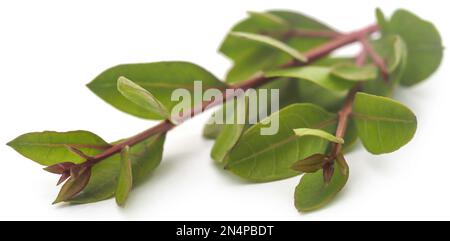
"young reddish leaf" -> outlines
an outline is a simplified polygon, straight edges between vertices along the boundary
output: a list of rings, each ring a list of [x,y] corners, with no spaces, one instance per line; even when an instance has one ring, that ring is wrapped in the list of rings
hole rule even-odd
[[[60,191],[56,199],[53,203],[54,204],[55,204],[66,201],[72,198],[82,191],[87,185],[89,181],[91,174],[91,169],[90,167],[85,169],[81,172],[77,178],[71,177],[68,180],[63,186]]]
[[[92,175],[88,185],[80,194],[68,201],[74,204],[82,204],[95,202],[114,197],[117,187],[117,183],[119,175],[121,161],[119,153],[110,157],[95,165],[92,170]],[[129,155],[133,158],[132,164],[133,184],[135,186],[145,182],[153,171],[157,168],[162,158],[165,134],[158,134],[143,141],[131,147]]]
[[[321,169],[327,157],[328,156],[326,156],[322,154],[314,154],[310,156],[295,163],[290,167],[294,170],[306,173],[313,173]]]
[[[56,185],[58,186],[65,181],[71,176],[69,171],[65,171],[67,172],[63,172],[60,177],[60,178],[57,183]]]
[[[327,162],[323,167],[323,177],[325,185],[327,185],[331,182],[334,172],[334,163],[332,162]]]
[[[71,162],[63,162],[59,163],[43,168],[44,170],[49,172],[51,173],[58,174],[62,174],[65,172],[70,170],[75,164]]]
[[[70,176],[74,178],[78,178],[81,174],[83,172],[84,172],[85,167],[81,164],[77,164],[79,165],[74,165],[74,166],[70,168]]]

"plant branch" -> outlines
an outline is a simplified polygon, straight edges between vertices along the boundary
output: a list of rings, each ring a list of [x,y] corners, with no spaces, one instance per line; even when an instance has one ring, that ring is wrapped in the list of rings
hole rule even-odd
[[[308,59],[308,63],[301,63],[295,60],[293,60],[279,67],[284,68],[306,65],[329,54],[340,47],[359,41],[362,37],[378,31],[378,26],[374,24],[366,27],[360,30],[341,35],[324,44],[319,46],[304,53]],[[177,126],[168,120],[164,120],[155,126],[110,147],[102,153],[92,157],[81,165],[91,166],[113,155],[118,153],[126,146],[132,146],[154,135],[165,133]],[[205,101],[200,105],[192,109],[190,115],[182,118],[177,122],[178,124],[214,106],[224,103],[234,97],[234,95],[227,95],[224,93],[220,98],[209,101]],[[258,87],[275,79],[276,78],[266,78],[262,72],[247,80],[234,85],[229,86],[230,89],[240,89],[245,90]]]
[[[357,83],[351,88],[347,94],[346,98],[343,105],[338,113],[338,121],[335,136],[339,138],[344,138],[348,125],[348,119],[352,112],[353,108],[353,104],[356,94],[361,88],[361,83]],[[333,143],[330,151],[328,156],[325,161],[323,167],[323,173],[324,181],[327,185],[330,182],[334,172],[334,161],[342,151],[342,144],[337,143]],[[361,53],[355,58],[355,64],[358,66],[363,66],[369,54],[367,49],[363,45]]]

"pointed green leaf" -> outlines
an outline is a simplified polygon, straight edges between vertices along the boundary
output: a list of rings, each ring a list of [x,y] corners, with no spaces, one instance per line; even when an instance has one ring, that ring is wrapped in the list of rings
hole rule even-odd
[[[414,135],[417,127],[417,122],[414,113],[406,107],[400,103],[391,99],[384,97],[376,96],[359,92],[356,96],[353,107],[353,115],[358,132],[363,144],[368,151],[374,154],[379,154],[392,152],[400,148],[409,142]]]
[[[91,175],[91,168],[85,168],[84,170],[80,171],[80,173],[78,177],[70,177],[62,187],[56,199],[53,203],[54,204],[67,201],[68,200],[75,196],[79,193],[88,185]]]
[[[248,98],[244,96],[240,98],[234,98],[235,101],[231,102],[227,102],[225,105],[227,110],[231,109],[233,111],[227,111],[228,115],[227,116],[226,124],[222,124],[223,127],[214,144],[211,153],[211,157],[217,162],[221,163],[229,152],[235,145],[238,141],[245,129],[248,118]],[[245,115],[245,118],[243,118],[243,123],[240,124],[239,115]],[[242,103],[238,104],[242,101],[245,102],[243,107]]]
[[[254,41],[273,47],[286,53],[298,60],[302,62],[306,62],[308,61],[307,57],[295,49],[276,39],[263,35],[250,33],[242,32],[231,32],[230,35],[232,36]]]
[[[338,64],[332,67],[331,73],[335,76],[346,80],[353,81],[362,81],[373,80],[377,78],[378,73],[378,69],[374,66],[372,65],[358,66],[354,64]]]
[[[319,129],[301,128],[297,128],[299,129],[294,129],[294,133],[298,136],[300,137],[305,136],[316,136],[335,143],[344,144],[344,139],[339,137],[337,137],[325,131]]]
[[[390,22],[391,29],[402,37],[406,44],[408,52],[407,58],[406,69],[400,83],[403,85],[410,86],[418,83],[428,78],[432,73],[436,71],[442,61],[443,51],[442,41],[439,33],[435,26],[431,23],[422,19],[415,15],[405,10],[398,10],[393,15]]]
[[[254,42],[239,38],[227,36],[220,48],[220,52],[233,60],[234,64],[228,73],[226,78],[226,82],[231,83],[239,82],[249,78],[258,72],[268,70],[280,65],[292,59],[289,55],[272,47],[260,44],[255,44]],[[246,19],[234,26],[231,31],[238,32],[245,32],[257,34],[272,33],[279,33],[280,36],[273,36],[278,40],[283,42],[298,51],[303,52],[326,42],[327,38],[297,38],[283,39],[282,34],[290,28],[296,28],[314,30],[334,31],[332,29],[316,20],[304,15],[298,13],[286,11],[271,11],[263,13],[275,16],[284,20],[287,24],[282,25],[278,22],[269,17],[263,17],[260,15],[251,15]]]
[[[204,138],[213,140],[217,138],[220,134],[223,129],[223,125],[222,124],[214,123],[213,121],[215,116],[215,112],[208,120],[206,124],[204,125],[202,135]],[[221,111],[220,109],[219,111]]]
[[[313,173],[321,169],[327,157],[326,155],[320,154],[314,154],[293,164],[291,168],[294,170],[301,172],[308,173]]]
[[[296,78],[310,81],[322,87],[332,91],[344,91],[349,89],[355,84],[351,81],[348,81],[336,78],[331,74],[332,70],[330,67],[314,66],[305,66],[303,67],[299,67],[269,71],[264,74],[268,77],[281,77]]]
[[[298,175],[298,172],[289,169],[294,163],[311,155],[317,153],[323,153],[328,146],[328,142],[315,136],[297,137],[292,130],[298,128],[311,128],[322,129],[330,132],[334,131],[336,124],[336,115],[328,112],[317,106],[309,104],[292,104],[273,114],[261,122],[252,126],[246,130],[238,142],[228,155],[225,161],[227,169],[239,176],[248,180],[261,182],[281,179]],[[276,123],[279,119],[279,130],[273,135],[261,135],[261,128],[267,128],[271,125],[263,123]]]
[[[95,78],[88,86],[95,94],[116,108],[127,113],[140,117],[148,119],[164,119],[165,117],[158,113],[154,113],[134,103],[123,96],[117,89],[117,81],[120,76],[124,76],[132,80],[136,84],[148,91],[171,113],[173,107],[177,105],[178,101],[171,101],[173,91],[177,89],[185,89],[192,94],[194,87],[194,81],[201,81],[203,89],[217,88],[223,89],[227,86],[206,70],[194,64],[186,62],[155,62],[153,63],[127,64],[115,66],[105,71]],[[191,101],[191,107],[200,104],[200,100]]]
[[[380,29],[380,30],[383,34],[387,34],[391,33],[390,25],[389,25],[388,21],[385,16],[381,9],[377,8],[376,11],[376,15],[377,23]]]
[[[68,201],[75,204],[90,203],[107,199],[113,197],[116,190],[118,177],[120,172],[121,160],[120,154],[117,154],[104,160],[93,167],[91,180],[86,188],[78,195]],[[152,137],[142,142],[131,147],[129,152],[129,156],[131,160],[132,168],[132,174],[133,178],[132,182],[134,187],[146,181],[159,164],[161,160],[165,135],[161,134]]]
[[[97,135],[87,131],[77,131],[63,132],[45,131],[43,132],[38,132],[28,133],[20,136],[8,143],[8,145],[24,156],[42,165],[48,166],[63,162],[68,162],[79,163],[85,161],[84,159],[67,149],[67,145],[77,148],[87,155],[92,156],[100,153],[107,148],[111,146]]]
[[[321,170],[311,174],[304,174],[302,177],[300,182],[296,188],[295,193],[295,206],[299,211],[304,212],[316,210],[324,206],[330,202],[343,188],[347,182],[349,176],[348,167],[345,163],[347,172],[343,172],[340,165],[337,165],[334,169],[334,173],[330,182],[331,183],[325,184],[324,181],[323,174]]]
[[[167,118],[165,119],[170,119],[170,114],[166,107],[161,103],[148,91],[125,77],[121,76],[117,82],[117,88],[120,93],[126,98],[137,105],[146,109],[153,113],[156,113],[161,116]]]
[[[125,203],[129,193],[131,191],[132,187],[132,166],[131,161],[129,155],[129,150],[130,150],[129,146],[127,146],[122,149],[121,154],[121,161],[120,168],[115,195],[116,202],[119,206],[123,206]]]
[[[70,170],[77,164],[75,164],[71,162],[63,162],[55,164],[46,167],[44,168],[43,169],[48,172],[55,174],[62,174],[65,172],[70,172]]]

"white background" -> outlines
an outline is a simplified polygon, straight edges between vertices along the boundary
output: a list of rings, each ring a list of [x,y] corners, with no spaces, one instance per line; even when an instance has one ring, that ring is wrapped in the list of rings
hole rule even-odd
[[[418,131],[412,142],[397,152],[388,155],[372,156],[361,148],[347,157],[351,168],[351,177],[345,189],[331,204],[319,211],[300,215],[293,206],[293,191],[300,177],[266,184],[249,184],[216,167],[208,155],[213,142],[201,139],[202,126],[209,114],[204,114],[171,131],[166,140],[163,162],[146,184],[133,191],[126,208],[118,208],[113,199],[93,204],[74,206],[50,205],[59,189],[54,186],[57,176],[42,171],[40,166],[26,159],[5,145],[8,141],[25,132],[49,130],[65,131],[81,129],[90,130],[111,141],[137,133],[154,124],[122,113],[106,104],[87,89],[84,85],[106,68],[120,63],[147,62],[166,60],[185,60],[200,64],[222,78],[230,65],[229,61],[215,51],[223,37],[234,23],[246,16],[246,10],[289,9],[303,12],[321,19],[345,32],[362,27],[374,21],[374,8],[380,6],[388,15],[397,8],[406,8],[435,23],[445,40],[450,39],[447,1],[319,1],[282,1],[278,0],[224,1],[110,1],[31,1],[14,0],[0,2],[0,81],[1,85],[0,152],[0,219],[101,220],[121,219],[130,220],[247,220],[424,219],[450,219],[449,171],[450,165],[448,136],[450,119],[449,110],[450,99],[449,62],[445,59],[438,72],[425,83],[410,89],[399,91],[396,97],[414,110],[419,120]]]

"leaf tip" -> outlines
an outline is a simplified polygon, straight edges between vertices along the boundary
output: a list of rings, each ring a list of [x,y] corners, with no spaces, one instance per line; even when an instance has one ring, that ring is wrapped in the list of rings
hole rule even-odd
[[[22,136],[18,136],[20,137],[17,137],[10,141],[6,143],[6,145],[14,149],[16,148],[16,141]]]
[[[88,83],[87,82],[86,86],[89,90],[93,91],[93,81]]]
[[[132,81],[127,78],[123,76],[119,76],[117,80],[117,89],[120,90],[118,91],[122,93],[122,89],[124,86],[125,85],[130,83]]]
[[[13,140],[8,142],[7,141],[6,145],[12,148],[13,148]]]
[[[56,198],[52,203],[52,205],[55,205],[62,202],[64,201],[58,198]]]
[[[125,204],[125,200],[122,200],[116,197],[115,199],[116,201],[117,206],[121,208],[124,208]]]

